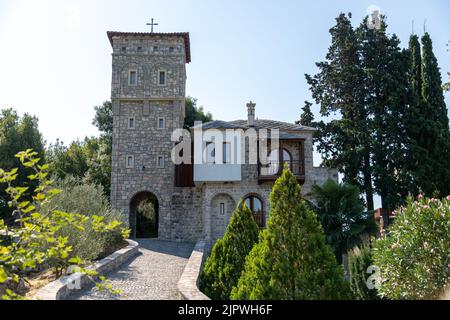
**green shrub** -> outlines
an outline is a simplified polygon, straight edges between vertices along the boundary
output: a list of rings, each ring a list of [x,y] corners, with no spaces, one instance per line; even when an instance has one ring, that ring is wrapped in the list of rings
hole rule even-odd
[[[211,298],[217,300],[229,300],[232,288],[236,285],[240,277],[245,261],[246,257],[258,239],[259,230],[252,213],[245,204],[241,202],[233,213],[223,239],[219,239],[213,248],[210,256],[206,261],[201,276],[200,289]]]
[[[346,183],[340,184],[332,180],[328,180],[323,186],[313,186],[312,191],[313,196],[317,203],[314,209],[324,229],[328,242],[333,249],[337,259],[341,264],[343,255],[347,254],[348,251],[362,242],[362,235],[375,235],[377,229],[373,213],[366,212],[360,197],[360,192],[358,187]]]
[[[12,208],[15,219],[14,223],[10,226],[0,219],[0,234],[13,241],[3,241],[0,245],[0,292],[0,299],[23,299],[19,284],[26,282],[25,278],[28,272],[39,267],[46,267],[52,270],[57,278],[65,274],[77,272],[86,274],[91,281],[96,282],[92,277],[98,274],[94,271],[81,268],[86,263],[81,258],[72,254],[72,248],[69,244],[69,237],[64,237],[57,235],[64,227],[71,226],[81,231],[87,226],[99,235],[120,230],[122,237],[128,237],[129,231],[122,227],[122,223],[118,221],[113,221],[106,223],[104,218],[96,215],[89,216],[65,212],[52,208],[44,209],[48,202],[62,191],[52,187],[52,182],[48,178],[48,165],[38,165],[40,159],[36,157],[37,153],[30,149],[16,155],[23,167],[31,169],[33,173],[28,176],[29,181],[36,182],[37,187],[33,189],[21,186],[15,186],[18,170],[5,171],[0,168],[0,184],[6,184],[5,192],[11,197],[8,205]],[[100,277],[100,282],[96,285],[101,290],[108,290],[114,294],[119,293],[110,286],[104,277]],[[32,197],[32,202],[23,198],[28,191]]]
[[[350,282],[350,286],[354,296],[359,300],[378,300],[377,289],[368,289],[367,281],[370,276],[367,272],[369,267],[373,265],[372,253],[370,245],[365,244],[350,250],[348,256],[349,262]]]
[[[69,176],[62,180],[57,180],[54,184],[55,188],[63,191],[51,199],[43,206],[43,210],[56,210],[84,215],[88,217],[97,216],[103,218],[106,223],[117,221],[127,224],[125,217],[118,211],[111,209],[107,198],[104,194],[102,187],[78,178]],[[65,226],[58,231],[57,235],[63,237],[67,237],[69,244],[72,248],[71,255],[78,256],[84,260],[92,261],[103,257],[114,250],[121,241],[123,241],[120,230],[114,230],[109,232],[105,232],[100,234],[94,230],[87,221],[83,226],[83,230],[70,225]]]
[[[382,285],[379,290],[380,296],[392,299],[435,299],[439,297],[449,281],[450,271],[449,265],[450,251],[450,196],[446,199],[441,200],[419,197],[419,201],[415,201],[411,198],[407,199],[407,204],[395,213],[397,217],[395,222],[388,230],[388,235],[375,243],[374,252],[374,264],[381,268]]]
[[[289,170],[285,169],[282,175],[277,181],[270,196],[270,214],[267,224],[267,228],[260,233],[259,243],[255,245],[246,260],[243,272],[237,286],[232,291],[231,298],[238,300],[285,300],[346,299],[352,297],[348,284],[344,279],[342,267],[339,266],[331,249],[327,244],[323,230],[315,214],[307,208],[301,194],[301,189],[296,179]]]

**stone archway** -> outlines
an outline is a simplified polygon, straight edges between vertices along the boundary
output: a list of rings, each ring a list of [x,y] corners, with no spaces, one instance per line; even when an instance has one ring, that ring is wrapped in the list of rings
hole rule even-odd
[[[159,220],[159,202],[156,196],[152,193],[147,191],[142,191],[133,196],[130,202],[130,216],[129,214],[131,233],[134,238],[158,238]]]

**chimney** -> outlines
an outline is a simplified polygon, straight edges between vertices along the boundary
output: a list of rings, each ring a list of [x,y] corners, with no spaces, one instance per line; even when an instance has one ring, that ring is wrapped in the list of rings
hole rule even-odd
[[[250,127],[254,127],[255,125],[255,108],[256,104],[251,101],[247,104],[248,116],[248,126]]]

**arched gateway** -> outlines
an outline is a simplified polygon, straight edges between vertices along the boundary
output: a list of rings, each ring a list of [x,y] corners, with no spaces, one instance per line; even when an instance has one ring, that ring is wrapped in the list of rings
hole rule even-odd
[[[133,238],[158,238],[159,209],[159,203],[157,198],[152,192],[144,191],[136,194],[130,201],[130,213],[129,217],[130,221],[130,226]]]

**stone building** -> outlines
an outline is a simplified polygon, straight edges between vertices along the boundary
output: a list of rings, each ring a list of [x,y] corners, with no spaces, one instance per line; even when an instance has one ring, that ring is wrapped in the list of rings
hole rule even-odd
[[[313,167],[313,152],[312,135],[316,129],[278,121],[256,119],[254,103],[247,104],[247,120],[213,121],[202,125],[202,129],[222,133],[225,138],[220,152],[216,152],[216,143],[202,136],[201,149],[206,154],[202,162],[175,164],[171,155],[176,142],[172,141],[172,132],[183,128],[185,113],[186,64],[191,61],[189,33],[149,33],[107,32],[113,49],[112,58],[112,97],[114,126],[113,133],[111,203],[129,217],[130,226],[134,237],[157,237],[164,240],[195,241],[201,238],[215,240],[223,235],[232,212],[242,198],[252,210],[259,225],[263,228],[269,213],[269,195],[274,182],[280,175],[283,164],[287,163],[303,187],[303,193],[307,196],[314,184],[321,184],[328,179],[338,179],[338,171]],[[250,129],[257,130],[278,130],[279,142],[271,152],[267,152],[267,161],[257,159],[256,163],[250,163],[249,146],[250,140],[244,138],[245,161],[238,163],[230,158],[241,150],[233,150],[243,144],[226,142],[226,132],[232,130],[245,132]],[[151,218],[142,215],[140,205],[145,202],[153,204],[154,212]],[[268,151],[275,145],[270,139]],[[217,161],[214,156],[222,156],[223,160]],[[262,141],[257,141],[258,148],[262,147]],[[195,133],[196,128],[192,128],[191,133]]]

